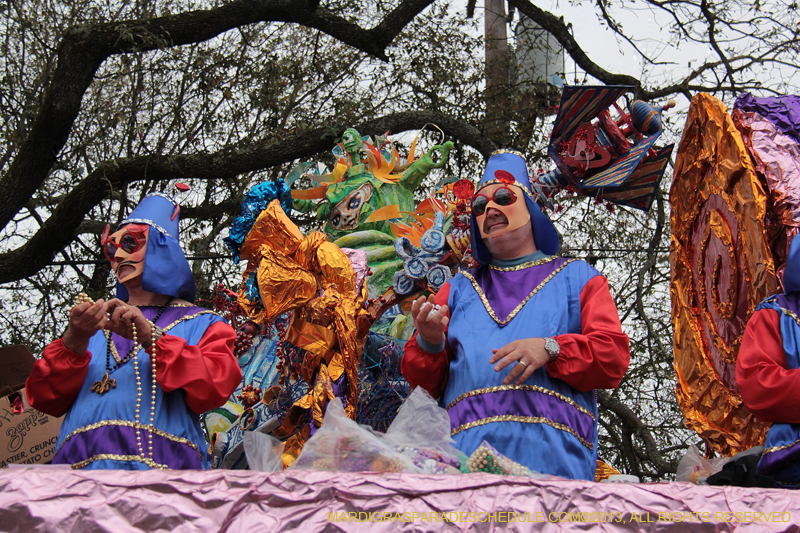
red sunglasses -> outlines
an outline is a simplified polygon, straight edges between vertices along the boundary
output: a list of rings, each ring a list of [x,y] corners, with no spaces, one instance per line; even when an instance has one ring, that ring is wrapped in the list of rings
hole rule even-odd
[[[472,202],[472,212],[477,216],[483,215],[485,212],[489,201],[493,201],[497,206],[506,206],[514,204],[517,200],[517,196],[510,188],[503,186],[496,189],[493,193],[492,197],[490,198],[482,194],[474,195]]]
[[[129,224],[126,228],[126,232],[120,238],[118,243],[109,236],[110,229],[110,225],[107,224],[102,235],[101,239],[104,255],[109,261],[114,262],[117,249],[122,248],[127,254],[132,254],[140,250],[147,243],[147,234],[149,226],[141,224]]]

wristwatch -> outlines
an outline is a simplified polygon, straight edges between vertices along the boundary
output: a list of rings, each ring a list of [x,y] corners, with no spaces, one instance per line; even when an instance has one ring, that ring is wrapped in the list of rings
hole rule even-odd
[[[148,346],[144,346],[146,349],[155,344],[157,340],[161,338],[165,334],[162,328],[156,325],[152,321],[150,322],[151,328],[150,344]]]
[[[560,353],[560,347],[558,343],[555,339],[551,337],[547,337],[545,340],[545,349],[549,355],[549,359],[548,363],[551,363],[557,359]]]

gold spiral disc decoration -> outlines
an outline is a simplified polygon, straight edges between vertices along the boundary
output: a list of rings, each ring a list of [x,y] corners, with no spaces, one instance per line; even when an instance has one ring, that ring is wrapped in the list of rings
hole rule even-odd
[[[688,428],[694,430],[719,454],[727,456],[763,443],[769,424],[757,421],[743,403],[735,380],[735,364],[745,326],[755,307],[762,299],[778,291],[773,259],[765,234],[764,223],[767,204],[765,189],[757,176],[742,139],[724,105],[711,95],[700,93],[692,99],[684,132],[678,149],[670,198],[672,239],[670,255],[674,361],[677,378],[677,398]]]

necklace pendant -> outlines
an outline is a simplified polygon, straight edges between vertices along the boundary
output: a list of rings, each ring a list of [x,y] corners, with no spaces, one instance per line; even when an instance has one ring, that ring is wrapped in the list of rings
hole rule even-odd
[[[106,372],[103,377],[100,381],[96,381],[91,388],[91,392],[95,392],[101,396],[112,388],[116,388],[116,380],[112,378],[109,378],[109,374],[110,373]]]

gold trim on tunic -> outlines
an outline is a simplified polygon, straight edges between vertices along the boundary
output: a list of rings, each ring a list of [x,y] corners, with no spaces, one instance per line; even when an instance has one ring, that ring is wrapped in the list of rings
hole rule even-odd
[[[499,415],[481,419],[461,425],[451,431],[451,437],[465,430],[495,422],[509,422],[532,423],[537,423],[546,424],[557,429],[564,431],[572,435],[590,450],[593,450],[593,443],[588,442],[577,434],[575,430],[564,424],[555,422],[543,417],[536,417],[517,415]]]
[[[594,414],[568,397],[549,389],[540,386],[532,385],[500,385],[490,387],[477,389],[464,393],[451,402],[446,408],[448,410],[461,401],[470,397],[489,393],[513,390],[518,390],[539,392],[551,396],[567,403],[582,413],[590,416],[593,421],[595,420]]]
[[[538,285],[533,289],[531,293],[514,308],[505,320],[500,320],[494,312],[487,298],[479,285],[473,276],[469,273],[465,271],[460,273],[469,280],[472,284],[488,313],[498,324],[502,326],[508,324],[532,297],[548,282],[565,267],[572,262],[577,260],[576,257],[568,260],[552,272]]]
[[[68,440],[75,435],[83,433],[107,426],[115,426],[132,427],[138,430],[146,430],[156,435],[178,443],[185,444],[196,450],[200,453],[197,445],[188,439],[170,434],[151,425],[142,424],[137,422],[122,420],[106,420],[88,425],[76,429],[66,436],[54,453],[54,456]]]
[[[197,451],[202,461],[202,454],[197,445],[188,439],[170,434],[153,426],[132,421],[120,420],[106,420],[78,428],[66,436],[54,453],[54,456],[73,435],[90,431],[106,426],[114,426],[133,427],[138,431],[143,430],[172,441],[187,445]],[[97,460],[110,460],[142,462],[151,468],[162,469],[168,469],[167,465],[157,463],[150,457],[139,455],[98,454],[71,465],[72,469],[79,469]],[[185,320],[190,320],[204,314],[213,314],[222,316],[215,312],[207,309],[193,314],[181,317],[161,330],[165,333]],[[174,304],[169,307],[194,307],[184,304]],[[111,344],[116,352],[115,344],[111,341]],[[150,400],[155,403],[155,396]],[[116,360],[118,354],[114,353]]]
[[[183,321],[190,320],[204,314],[215,314],[213,315],[222,316],[217,313],[213,311],[209,310],[204,310],[197,313],[191,315],[187,315],[178,319],[174,322],[163,328],[162,327],[162,332],[166,333],[169,330],[176,326]]]
[[[98,454],[71,465],[71,469],[80,469],[97,460],[112,460],[132,462],[142,462],[151,468],[163,470],[168,470],[169,466],[158,463],[149,458],[139,455],[102,454]]]
[[[178,318],[176,321],[161,329],[164,334],[165,333],[183,321],[195,318],[198,316],[205,314],[214,314],[220,316],[219,314],[211,310],[204,310],[197,313]],[[117,364],[121,363],[122,359],[119,355],[117,348],[111,337],[111,332],[107,330],[103,332],[107,342],[111,349],[111,353]],[[195,307],[195,306],[183,304],[175,304],[168,307]],[[145,349],[144,348],[140,348],[139,352]]]
[[[780,451],[794,446],[800,443],[800,438],[791,443],[779,446],[769,447],[770,448],[765,448],[762,454],[772,453]]]

